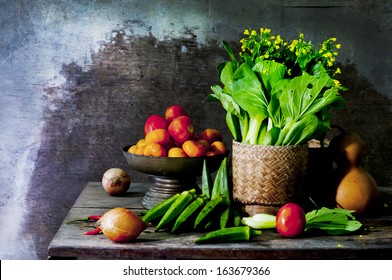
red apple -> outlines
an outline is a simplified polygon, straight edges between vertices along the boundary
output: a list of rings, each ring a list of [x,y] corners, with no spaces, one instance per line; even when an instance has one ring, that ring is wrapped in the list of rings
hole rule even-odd
[[[146,123],[145,121],[144,132],[146,136],[149,132],[150,132],[156,129],[167,129],[167,123],[166,119],[162,116],[154,114],[147,118]]]
[[[168,107],[165,112],[165,118],[169,124],[173,119],[174,119],[181,116],[188,116],[187,112],[186,111],[182,106],[178,105],[172,105]]]
[[[168,130],[171,137],[175,142],[178,145],[182,145],[184,142],[193,138],[195,134],[195,130],[191,118],[187,116],[182,116],[175,118],[169,125]]]

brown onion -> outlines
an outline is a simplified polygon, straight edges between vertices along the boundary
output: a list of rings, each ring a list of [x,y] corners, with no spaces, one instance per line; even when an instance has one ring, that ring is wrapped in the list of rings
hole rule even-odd
[[[103,175],[102,180],[102,185],[104,189],[108,194],[113,196],[120,195],[126,193],[130,186],[131,181],[129,176],[123,169],[119,168],[111,168],[106,171]]]
[[[127,242],[131,241],[135,239],[147,228],[147,224],[134,212],[125,208],[118,207],[120,208],[114,208],[106,212],[100,219],[98,223],[101,230],[104,235],[109,239],[115,242]]]

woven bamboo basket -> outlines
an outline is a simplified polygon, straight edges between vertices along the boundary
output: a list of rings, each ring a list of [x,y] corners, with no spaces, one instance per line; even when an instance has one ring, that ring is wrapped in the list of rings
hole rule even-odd
[[[300,191],[306,173],[308,158],[308,145],[282,146],[269,146],[245,144],[233,141],[232,154],[233,184],[233,198],[249,208],[256,208],[249,211],[245,209],[249,214],[254,214],[254,212],[272,212],[260,210],[269,207],[276,208],[292,200]]]

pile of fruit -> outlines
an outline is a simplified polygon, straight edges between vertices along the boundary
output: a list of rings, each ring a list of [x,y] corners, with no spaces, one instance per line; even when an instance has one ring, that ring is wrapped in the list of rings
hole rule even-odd
[[[227,153],[227,149],[220,131],[212,128],[208,128],[197,134],[191,118],[183,107],[179,105],[170,105],[165,111],[165,115],[163,116],[156,114],[149,116],[145,122],[144,131],[145,137],[141,139],[135,144],[128,149],[129,153],[146,156],[166,157],[194,157],[211,156]]]

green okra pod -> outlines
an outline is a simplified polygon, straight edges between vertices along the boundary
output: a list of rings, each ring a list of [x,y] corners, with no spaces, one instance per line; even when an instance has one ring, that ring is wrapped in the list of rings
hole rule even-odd
[[[206,223],[206,222],[211,215],[217,211],[222,211],[221,207],[225,204],[225,199],[221,196],[217,196],[208,201],[207,203],[203,208],[196,218],[194,225],[195,229],[199,227],[201,224]]]
[[[210,230],[215,229],[218,223],[218,221],[214,218],[216,217],[213,217],[211,218],[207,221],[206,222],[204,227],[206,230]]]
[[[182,192],[180,195],[170,207],[164,215],[158,224],[155,229],[155,231],[157,231],[178,217],[183,210],[195,199],[196,190],[194,189],[190,190],[187,190]]]
[[[189,221],[190,217],[194,216],[206,203],[208,199],[203,193],[202,195],[198,196],[192,203],[188,205],[182,213],[177,218],[171,231],[173,233],[177,231],[183,224]]]
[[[237,242],[250,241],[256,237],[261,235],[261,230],[255,230],[248,226],[240,226],[238,227],[232,227],[221,229],[214,231],[210,232],[199,238],[194,242],[197,244],[220,243],[227,242]]]
[[[230,202],[230,196],[228,184],[227,162],[227,157],[225,157],[222,161],[218,170],[214,181],[213,186],[211,197],[212,198],[213,198],[219,195],[225,196],[226,201]]]
[[[203,161],[202,178],[202,192],[207,198],[211,198],[211,193],[213,184],[211,174],[206,160]]]
[[[145,222],[150,222],[159,218],[163,216],[180,195],[178,192],[177,194],[175,194],[171,197],[159,203],[152,208],[147,211],[142,217],[141,219]]]
[[[220,218],[220,227],[221,229],[226,228],[229,226],[232,216],[232,210],[230,206],[228,205],[222,212]]]
[[[240,210],[239,212],[236,208],[233,212],[233,224],[236,228],[236,226],[240,226],[242,223],[242,216],[240,212]]]

